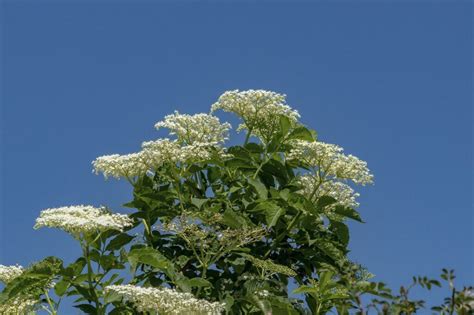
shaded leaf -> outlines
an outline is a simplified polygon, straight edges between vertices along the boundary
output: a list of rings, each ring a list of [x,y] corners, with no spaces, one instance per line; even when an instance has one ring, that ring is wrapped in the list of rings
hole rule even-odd
[[[127,244],[134,239],[134,236],[129,235],[125,233],[122,233],[120,234],[110,241],[106,248],[107,251],[111,251],[120,249],[122,247]]]
[[[353,209],[349,207],[340,206],[336,206],[334,211],[338,214],[348,218],[350,218],[359,222],[363,222],[358,212]]]
[[[294,129],[289,135],[287,139],[290,140],[305,140],[311,142],[313,142],[315,139],[313,134],[310,130],[303,126],[302,126]]]
[[[268,196],[268,192],[264,184],[258,180],[250,178],[249,177],[248,181],[256,190],[258,194],[260,199],[266,200]]]

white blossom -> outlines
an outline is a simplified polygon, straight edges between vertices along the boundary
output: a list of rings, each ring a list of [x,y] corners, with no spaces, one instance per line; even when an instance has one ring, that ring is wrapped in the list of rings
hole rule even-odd
[[[268,290],[262,289],[263,290],[259,290],[254,293],[259,296],[261,298],[266,298],[270,296],[270,294]]]
[[[38,301],[30,297],[18,297],[7,300],[6,302],[0,304],[0,315],[18,315],[29,314],[37,309],[39,304]]]
[[[170,135],[176,135],[180,143],[184,143],[189,145],[197,143],[221,143],[228,139],[228,131],[232,126],[226,122],[221,124],[219,118],[209,114],[202,113],[193,115],[181,114],[176,110],[175,113],[170,115],[165,116],[165,119],[155,124],[155,129],[166,128],[171,130]]]
[[[201,315],[216,315],[221,314],[224,310],[224,304],[216,302],[211,302],[204,300],[195,298],[191,293],[183,293],[164,287],[158,288],[144,287],[140,287],[132,285],[110,285],[105,288],[106,294],[116,294],[123,298],[124,301],[132,303],[139,312],[151,312],[152,314]]]
[[[303,188],[301,192],[308,198],[310,198],[314,201],[323,196],[329,196],[334,198],[338,202],[334,205],[341,205],[347,207],[356,208],[360,205],[356,200],[360,195],[353,190],[350,186],[344,183],[336,181],[330,180],[325,181],[321,183],[319,178],[316,176],[307,174],[302,176],[298,177],[297,181],[301,186]]]
[[[467,300],[466,303],[469,308],[469,310],[474,310],[474,289],[470,288],[462,290],[462,293],[466,299]]]
[[[36,219],[35,230],[42,227],[59,228],[77,237],[82,233],[87,234],[87,233],[100,232],[108,230],[115,230],[122,231],[127,227],[132,226],[133,220],[126,215],[110,213],[106,208],[96,208],[92,206],[80,205],[42,210],[40,216]]]
[[[10,266],[0,265],[0,281],[6,284],[22,274],[24,271],[23,267],[18,265]]]
[[[188,145],[186,144],[182,145],[175,140],[165,138],[152,141],[147,141],[142,143],[142,151],[136,153],[125,155],[118,155],[118,154],[102,156],[92,162],[95,174],[102,172],[105,178],[112,177],[119,179],[123,177],[131,179],[137,177],[145,175],[149,170],[156,169],[165,164],[187,164],[203,162],[210,160],[214,158],[223,159],[231,156],[216,142],[196,142]]]
[[[134,153],[125,155],[121,155],[115,154],[111,155],[107,155],[99,157],[94,161],[92,162],[93,168],[96,174],[100,172],[103,173],[104,177],[107,178],[111,176],[118,179],[122,177],[131,178],[139,176],[145,174],[148,169],[145,159],[145,157],[142,152],[137,152],[139,153]]]
[[[220,96],[217,102],[212,105],[211,112],[221,109],[225,111],[234,113],[242,118],[243,122],[238,128],[238,130],[249,130],[254,135],[260,137],[263,141],[268,142],[274,133],[278,131],[280,116],[282,115],[288,117],[291,123],[296,123],[299,117],[298,112],[286,104],[285,95],[276,93],[271,91],[259,90],[253,90],[243,91],[235,90],[226,92]]]
[[[367,167],[367,163],[352,155],[346,155],[342,153],[343,149],[337,145],[320,142],[319,141],[313,142],[298,140],[293,143],[293,147],[290,151],[287,157],[290,160],[297,160],[313,168],[317,168],[325,178],[327,176],[345,180],[352,180],[354,183],[363,185],[373,183],[373,176]]]
[[[152,168],[158,168],[163,164],[168,163],[175,164],[181,161],[181,145],[176,141],[165,138],[152,141],[147,141],[142,143],[142,152],[146,165]]]
[[[142,145],[145,163],[153,168],[157,168],[165,163],[170,163],[174,164],[179,163],[192,163],[203,162],[215,158],[223,159],[229,156],[222,147],[220,147],[218,143],[198,142],[194,142],[193,144],[185,145],[181,146],[178,142],[167,139],[157,139],[159,140],[144,142]]]

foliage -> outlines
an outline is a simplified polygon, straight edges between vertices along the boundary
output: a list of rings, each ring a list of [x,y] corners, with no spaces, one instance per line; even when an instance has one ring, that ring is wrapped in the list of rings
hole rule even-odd
[[[124,205],[132,210],[128,217],[111,213],[109,209],[86,206],[73,206],[43,211],[35,226],[59,228],[71,234],[79,243],[82,255],[66,267],[60,259],[51,257],[32,265],[8,282],[0,296],[0,302],[6,305],[17,299],[36,300],[35,308],[57,314],[62,298],[72,298],[77,309],[87,314],[212,314],[222,312],[229,314],[325,314],[329,312],[363,314],[372,311],[382,314],[411,314],[425,307],[424,301],[409,298],[410,290],[415,286],[429,289],[442,284],[437,280],[415,276],[412,284],[394,294],[382,283],[371,281],[372,275],[347,257],[350,236],[347,220],[364,222],[355,208],[357,195],[349,184],[370,184],[374,180],[365,163],[352,155],[345,155],[340,147],[317,140],[316,132],[298,122],[299,115],[286,104],[284,96],[270,91],[227,91],[211,108],[236,113],[242,121],[239,129],[246,132],[244,144],[223,147],[230,126],[211,114],[183,115],[176,112],[157,124],[156,128],[168,128],[176,138],[144,142],[142,151],[123,156],[113,155],[99,157],[93,164],[95,171],[108,176],[127,179],[133,187],[133,199]],[[431,310],[444,314],[471,314],[474,301],[472,288],[455,289],[453,272],[445,270],[441,276],[449,285],[451,294],[443,303]]]

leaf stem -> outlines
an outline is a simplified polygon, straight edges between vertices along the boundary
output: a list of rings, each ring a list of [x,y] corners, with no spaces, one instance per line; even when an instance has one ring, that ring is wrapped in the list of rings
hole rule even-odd
[[[253,128],[251,128],[249,129],[244,142],[244,146],[247,144],[250,138],[251,134]]]
[[[92,276],[93,271],[90,257],[89,242],[88,244],[86,240],[84,246],[83,245],[84,257],[86,258],[87,268],[87,275],[90,294],[91,294],[93,299],[96,306],[97,315],[98,314],[102,314],[100,302],[96,292],[95,287],[93,283]]]
[[[50,311],[47,311],[52,315],[57,315],[57,313],[54,305],[53,302],[49,296],[48,292],[45,288],[44,290],[44,293],[49,306],[50,307]]]

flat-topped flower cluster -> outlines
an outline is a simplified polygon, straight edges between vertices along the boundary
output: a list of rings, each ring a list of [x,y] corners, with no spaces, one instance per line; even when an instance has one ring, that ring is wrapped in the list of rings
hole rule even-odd
[[[120,296],[126,302],[132,303],[139,312],[150,312],[153,314],[185,315],[183,314],[196,315],[216,315],[221,314],[224,310],[224,304],[216,302],[211,302],[201,299],[195,298],[192,294],[179,292],[175,290],[163,287],[159,288],[144,287],[140,287],[132,285],[113,285],[105,287],[105,291],[109,294],[113,293]]]
[[[10,266],[0,265],[0,282],[7,283],[11,281],[22,274],[24,272],[24,268],[22,266],[16,265]]]
[[[357,184],[369,184],[373,183],[373,176],[367,167],[367,163],[352,155],[346,155],[342,153],[343,149],[339,146],[318,141],[311,142],[299,140],[293,143],[293,148],[288,155],[288,160],[296,160],[305,164],[314,170],[316,175],[320,176],[320,179],[329,178],[344,180],[350,180]]]
[[[132,226],[133,220],[126,215],[112,213],[105,208],[96,208],[92,206],[84,205],[79,205],[77,206],[72,206],[49,209],[41,211],[40,215],[36,220],[35,229],[43,227],[57,228],[65,231],[77,237],[83,234],[113,230],[122,231],[126,228]]]
[[[323,196],[328,196],[333,197],[338,202],[335,204],[347,207],[356,208],[360,205],[356,200],[359,194],[355,192],[353,188],[346,184],[342,182],[328,179],[321,181],[319,177],[312,174],[305,174],[297,178],[298,182],[303,189],[301,190],[302,194],[306,196],[310,199],[314,201],[318,199]]]
[[[166,116],[164,120],[155,124],[156,129],[166,128],[170,130],[170,135],[177,136],[174,140],[166,138],[150,141],[143,142],[141,151],[136,153],[121,155],[116,154],[101,156],[92,162],[95,173],[103,173],[105,177],[124,178],[131,180],[143,175],[149,170],[157,169],[166,164],[174,165],[179,164],[188,164],[202,162],[215,158],[224,158],[228,156],[221,145],[228,137],[228,131],[232,126],[228,123],[220,123],[220,119],[212,115],[203,113],[194,115],[180,114],[176,111],[174,114]]]
[[[286,116],[292,123],[296,123],[300,117],[297,111],[286,104],[286,95],[264,90],[253,90],[243,91],[235,90],[226,92],[220,96],[217,102],[212,105],[211,112],[221,110],[234,113],[242,119],[242,121],[237,130],[246,130],[250,133],[258,137],[264,142],[268,142],[276,131],[279,124],[280,115]]]
[[[203,113],[193,115],[181,114],[176,110],[175,113],[170,115],[165,116],[164,120],[155,124],[156,129],[166,128],[170,130],[170,135],[176,135],[178,142],[190,145],[198,143],[216,144],[221,143],[228,139],[228,132],[232,125],[226,122],[221,124],[218,117]]]
[[[0,315],[17,315],[30,314],[38,309],[38,300],[30,297],[18,297],[1,304]]]

